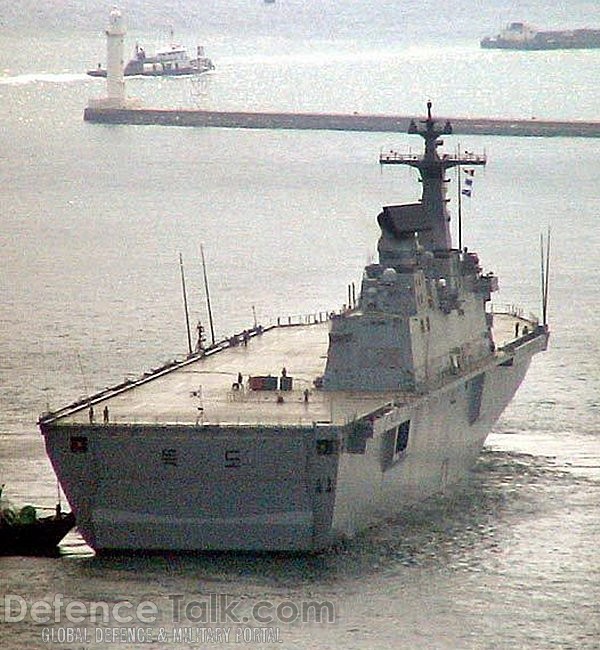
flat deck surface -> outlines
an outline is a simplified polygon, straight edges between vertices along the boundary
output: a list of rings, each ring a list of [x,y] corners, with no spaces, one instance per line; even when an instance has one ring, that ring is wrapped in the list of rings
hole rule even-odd
[[[282,424],[308,426],[315,422],[345,423],[402,396],[395,393],[328,392],[316,390],[313,381],[324,373],[328,346],[329,322],[315,324],[273,328],[250,338],[246,345],[241,344],[194,360],[161,375],[152,377],[124,390],[93,400],[94,422],[103,423],[103,412],[106,406],[110,423],[133,424],[140,423],[181,424],[278,425]],[[531,328],[531,323],[514,315],[495,314],[494,339],[498,347],[515,340],[517,322],[521,335],[525,324]],[[249,389],[249,376],[272,376],[279,380],[284,367],[293,384],[292,391],[258,391]],[[57,418],[62,423],[89,423],[88,403]],[[243,378],[242,386],[236,389],[239,372]],[[415,399],[413,395],[405,395],[406,400]],[[310,393],[305,401],[305,389]]]

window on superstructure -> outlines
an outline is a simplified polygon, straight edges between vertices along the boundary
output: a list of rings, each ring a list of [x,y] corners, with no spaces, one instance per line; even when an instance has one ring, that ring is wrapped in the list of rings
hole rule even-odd
[[[410,425],[410,420],[404,422],[398,426],[397,431],[395,450],[395,454],[398,454],[406,450],[408,444]]]
[[[399,425],[386,431],[382,434],[381,449],[381,467],[384,472],[389,469],[403,458],[408,445],[410,426],[410,419]]]

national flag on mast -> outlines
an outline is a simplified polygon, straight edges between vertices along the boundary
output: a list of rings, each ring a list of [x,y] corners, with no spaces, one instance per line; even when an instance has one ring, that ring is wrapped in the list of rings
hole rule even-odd
[[[461,190],[461,194],[467,197],[471,197],[472,195],[473,178],[475,173],[475,168],[462,168],[467,177],[464,182],[467,187]]]

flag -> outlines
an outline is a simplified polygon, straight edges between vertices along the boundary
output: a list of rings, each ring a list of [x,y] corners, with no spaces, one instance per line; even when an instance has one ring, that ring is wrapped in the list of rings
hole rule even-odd
[[[471,197],[472,190],[470,189],[462,189],[462,195],[464,195],[468,197]]]

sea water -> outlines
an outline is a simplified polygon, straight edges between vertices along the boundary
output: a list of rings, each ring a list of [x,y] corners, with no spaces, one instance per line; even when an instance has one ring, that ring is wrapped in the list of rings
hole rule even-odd
[[[540,313],[539,237],[551,228],[550,349],[535,358],[527,378],[491,435],[476,467],[456,494],[405,512],[318,556],[221,555],[97,558],[74,531],[62,542],[60,558],[1,558],[0,647],[14,649],[57,647],[151,647],[416,648],[596,648],[600,643],[600,453],[598,164],[600,143],[592,139],[451,136],[444,147],[487,153],[488,168],[476,172],[472,197],[463,201],[463,241],[501,281],[493,301]],[[186,353],[187,343],[179,277],[179,253],[183,254],[192,320],[208,324],[199,247],[204,248],[217,339],[259,322],[338,308],[346,301],[348,283],[359,283],[363,266],[376,258],[377,214],[383,205],[417,200],[420,188],[411,170],[378,167],[378,152],[392,148],[421,151],[420,139],[403,134],[229,130],[92,125],[81,120],[88,99],[104,94],[104,82],[84,75],[105,58],[106,7],[86,1],[73,8],[40,1],[0,6],[0,287],[0,481],[12,502],[54,508],[57,486],[35,423],[40,414]],[[549,9],[546,2],[387,1],[211,0],[201,4],[179,0],[166,7],[155,1],[122,5],[127,20],[126,57],[138,40],[149,51],[174,37],[191,48],[203,43],[217,70],[199,79],[127,79],[127,94],[152,107],[422,114],[429,99],[435,115],[598,120],[600,51],[511,52],[479,50],[478,40],[512,20],[526,20],[546,29],[600,25],[597,3],[580,0]],[[121,624],[114,607],[126,615],[143,602],[148,610]],[[89,611],[95,601],[111,609],[107,620]],[[64,603],[80,604],[81,621],[67,615]],[[456,180],[452,175],[449,210],[456,216]]]

